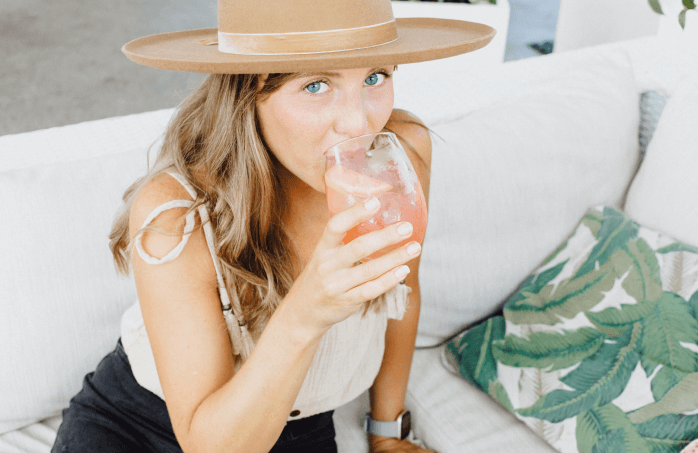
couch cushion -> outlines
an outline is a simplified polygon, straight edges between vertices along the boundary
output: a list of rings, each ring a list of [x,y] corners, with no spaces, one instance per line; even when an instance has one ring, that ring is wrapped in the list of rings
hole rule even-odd
[[[505,303],[503,316],[496,316],[466,332],[449,343],[445,358],[460,374],[517,415],[533,430],[560,452],[616,451],[677,451],[698,436],[698,399],[695,392],[698,377],[698,249],[639,225],[612,207],[599,206],[585,216],[573,236],[521,285],[520,289]]]
[[[628,185],[638,165],[638,142],[639,100],[629,59],[623,51],[613,53],[589,54],[559,68],[553,59],[541,58],[536,76],[521,80],[500,78],[508,96],[457,118],[434,124],[433,149],[429,220],[420,267],[422,306],[418,344],[425,344],[449,335],[495,311],[524,278],[573,230],[579,218],[594,204],[605,203],[620,207]],[[508,74],[506,64],[501,74]],[[477,84],[467,90],[477,90]]]
[[[62,420],[62,415],[58,415],[17,430],[8,432],[0,435],[0,451],[4,453],[49,453],[55,441],[58,429]]]
[[[80,389],[84,375],[94,369],[100,358],[110,350],[118,337],[121,315],[136,298],[135,286],[130,278],[117,276],[108,245],[110,228],[125,189],[146,171],[146,149],[162,132],[171,112],[151,112],[146,114],[81,124],[31,133],[0,137],[0,201],[10,214],[4,217],[0,245],[3,255],[0,261],[0,297],[4,314],[0,318],[0,354],[7,365],[0,376],[0,434],[57,414]]]
[[[642,224],[666,233],[692,245],[698,246],[698,177],[696,177],[698,166],[698,78],[694,77],[683,80],[665,106],[654,134],[648,146],[646,156],[630,187],[625,207],[627,214]]]
[[[450,373],[441,362],[443,347],[416,351],[413,358],[405,405],[411,411],[415,438],[430,448],[440,453],[547,453],[555,451],[531,431],[519,420],[466,381]],[[362,430],[363,415],[369,410],[369,398],[367,392],[355,400],[337,409],[334,415],[339,453],[367,452],[366,436]]]

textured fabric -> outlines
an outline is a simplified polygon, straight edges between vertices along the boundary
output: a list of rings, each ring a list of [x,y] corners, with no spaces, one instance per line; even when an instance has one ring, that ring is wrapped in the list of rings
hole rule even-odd
[[[630,61],[625,53],[580,58],[563,72],[549,76],[541,70],[538,82],[509,80],[503,85],[510,96],[450,122],[434,125],[429,214],[429,224],[424,242],[420,268],[422,306],[418,345],[433,344],[434,340],[424,341],[427,336],[443,339],[496,310],[521,281],[570,233],[590,206],[603,203],[619,207],[638,164],[638,94]]]
[[[112,221],[121,204],[124,191],[147,170],[147,150],[163,131],[173,110],[168,110],[102,120],[14,135],[0,136],[0,201],[9,214],[3,218],[0,237],[0,273],[0,356],[8,363],[17,364],[0,372],[0,434],[59,414],[81,387],[82,379],[113,346],[119,335],[120,318],[136,297],[134,281],[117,274],[109,247],[109,233]]]
[[[416,437],[423,441],[426,446],[440,453],[547,453],[555,451],[531,431],[520,421],[477,389],[461,378],[450,373],[441,363],[442,348],[415,351],[413,360],[405,405],[411,412]]]
[[[58,415],[11,432],[0,434],[0,451],[4,453],[49,453],[52,446],[55,441],[57,431],[62,421],[62,415]]]
[[[288,417],[293,420],[332,410],[352,400],[371,386],[380,368],[383,356],[387,319],[401,319],[406,309],[410,287],[400,284],[382,296],[364,315],[364,310],[359,310],[347,319],[331,327],[322,338],[294,405],[294,412],[299,410],[299,415]],[[158,376],[152,351],[141,313],[140,304],[137,302],[123,314],[121,337],[135,377],[138,383],[164,400],[164,395]],[[213,246],[212,231],[209,225],[204,231],[216,268],[222,307],[230,304]],[[188,239],[193,223],[192,218],[189,226],[185,226],[185,233],[179,245],[165,257],[160,260],[147,254],[140,246],[136,248],[143,259],[155,264],[175,259]],[[180,204],[169,202],[157,208],[147,218],[144,226],[154,219],[156,215],[165,209],[182,205],[191,200],[181,200]],[[193,190],[183,178],[175,174],[171,174],[194,196]],[[240,341],[240,334],[231,334],[231,342]],[[205,206],[200,205],[206,217]],[[238,329],[237,320],[232,327]],[[235,318],[239,320],[239,314],[234,314]]]
[[[665,106],[643,162],[629,189],[625,209],[628,215],[642,224],[660,231],[692,245],[698,246],[698,179],[695,174],[698,166],[698,82],[694,76],[683,80]]]
[[[79,390],[82,378],[113,346],[119,335],[119,319],[137,295],[132,280],[117,276],[108,244],[111,223],[120,205],[122,192],[145,170],[145,156],[141,150],[129,152],[76,162],[60,163],[0,173],[0,199],[10,215],[4,217],[0,239],[0,275],[0,305],[4,313],[0,317],[0,355],[6,362],[21,365],[5,368],[0,374],[0,434],[57,414]]]
[[[445,357],[461,375],[523,420],[526,424],[560,452],[619,451],[660,451],[677,453],[698,435],[698,400],[695,395],[698,384],[698,249],[641,226],[613,208],[598,206],[585,216],[573,236],[527,279],[504,306],[503,315],[491,318],[450,342]]]
[[[52,449],[52,453],[130,453],[144,451],[162,453],[181,453],[182,451],[174,434],[165,402],[139,385],[134,379],[126,354],[119,340],[115,349],[101,360],[95,371],[85,375],[82,390],[71,399],[69,407],[63,411],[63,418]],[[287,423],[270,453],[285,453],[308,452],[336,453],[335,435],[331,411],[312,417]]]

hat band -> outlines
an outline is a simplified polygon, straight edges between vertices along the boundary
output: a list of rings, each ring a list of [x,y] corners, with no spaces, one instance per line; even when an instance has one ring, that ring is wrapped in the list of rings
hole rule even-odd
[[[218,50],[223,53],[247,55],[275,55],[306,54],[345,51],[368,48],[386,44],[395,41],[398,37],[394,19],[388,22],[370,26],[336,30],[308,32],[253,34],[231,33],[218,31]]]

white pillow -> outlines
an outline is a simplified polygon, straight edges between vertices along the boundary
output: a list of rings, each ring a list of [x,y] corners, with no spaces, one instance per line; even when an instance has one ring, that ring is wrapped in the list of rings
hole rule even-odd
[[[625,206],[626,214],[642,224],[671,236],[685,243],[698,246],[698,78],[683,80],[665,106],[652,139],[648,146],[645,158],[630,187]]]
[[[104,355],[115,347],[119,335],[121,314],[137,299],[133,279],[118,277],[108,245],[111,223],[121,203],[125,189],[146,171],[146,149],[162,133],[171,112],[150,112],[145,114],[98,121],[0,138],[0,203],[5,214],[0,225],[0,354],[3,362],[0,378],[0,435],[59,413],[80,389],[84,375],[93,370]]]
[[[421,305],[418,345],[432,344],[495,311],[524,278],[571,233],[590,206],[603,203],[619,207],[638,163],[639,98],[630,61],[624,51],[608,55],[586,55],[553,77],[545,77],[545,64],[554,64],[554,59],[542,60],[536,77],[506,79],[506,63],[501,77],[510,96],[451,121],[433,125],[432,129],[446,141],[433,137],[433,148],[429,220],[420,267]],[[477,85],[467,88],[476,92]],[[517,77],[520,71],[510,71]]]

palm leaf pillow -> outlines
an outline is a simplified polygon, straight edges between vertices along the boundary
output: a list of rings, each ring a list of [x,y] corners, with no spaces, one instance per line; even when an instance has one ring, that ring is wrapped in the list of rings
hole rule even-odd
[[[445,349],[445,361],[457,372],[512,412],[560,452],[678,452],[698,435],[698,249],[641,226],[614,208],[601,206],[591,210],[582,220],[572,237],[547,259],[540,269],[526,279],[504,306],[503,316],[493,317],[453,339]]]

